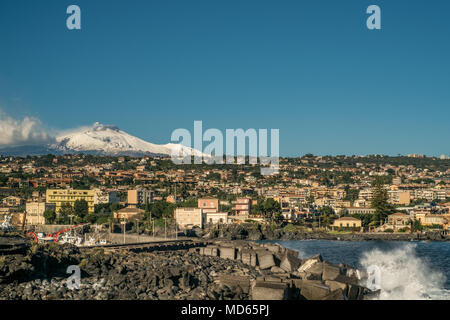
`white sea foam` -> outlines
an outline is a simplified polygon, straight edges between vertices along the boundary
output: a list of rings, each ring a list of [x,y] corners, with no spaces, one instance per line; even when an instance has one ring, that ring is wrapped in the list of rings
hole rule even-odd
[[[426,261],[417,256],[416,251],[416,246],[412,244],[407,244],[398,248],[388,251],[384,251],[377,249],[372,250],[364,254],[361,259],[361,265],[365,269],[372,265],[377,266],[381,272],[380,282],[381,292],[379,299],[386,300],[450,299],[450,292],[443,289],[446,280],[444,275],[438,271],[432,270]]]

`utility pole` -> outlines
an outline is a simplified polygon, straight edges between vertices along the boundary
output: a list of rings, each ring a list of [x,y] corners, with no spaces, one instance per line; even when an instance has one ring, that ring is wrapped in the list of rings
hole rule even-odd
[[[123,223],[123,242],[125,245],[126,241],[126,233],[125,228],[126,230],[126,224],[125,220],[121,223]]]

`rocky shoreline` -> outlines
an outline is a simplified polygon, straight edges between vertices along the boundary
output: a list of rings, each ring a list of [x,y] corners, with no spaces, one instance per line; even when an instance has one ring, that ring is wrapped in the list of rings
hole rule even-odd
[[[317,231],[310,232],[300,231],[287,231],[282,228],[274,228],[248,223],[248,224],[221,226],[220,228],[214,227],[208,228],[204,230],[198,229],[193,231],[190,235],[201,238],[210,239],[245,240],[250,240],[254,241],[263,240],[323,240],[346,241],[436,241],[450,241],[450,236],[445,236],[439,232],[428,232],[423,234],[413,233],[333,233],[328,233]]]
[[[185,250],[143,252],[132,252],[128,250],[112,251],[103,248],[83,249],[67,244],[30,244],[24,253],[0,254],[0,300],[13,300],[95,299],[182,300],[282,300],[286,299],[315,300],[329,299],[339,300],[367,299],[378,295],[363,286],[365,276],[363,272],[342,264],[334,265],[326,261],[319,255],[303,260],[298,257],[298,252],[273,244],[262,245],[249,241],[213,241],[210,245]],[[71,265],[77,265],[81,270],[81,289],[70,290],[67,285],[67,267]]]

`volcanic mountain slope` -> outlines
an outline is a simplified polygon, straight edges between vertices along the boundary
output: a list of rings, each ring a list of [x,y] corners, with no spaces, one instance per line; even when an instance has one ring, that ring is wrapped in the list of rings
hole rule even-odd
[[[188,147],[183,146],[179,144],[170,143],[162,145],[154,144],[143,140],[127,133],[115,126],[99,124],[97,121],[92,127],[84,128],[56,137],[56,143],[51,144],[49,148],[65,153],[80,152],[108,155],[170,155],[175,151],[177,155],[185,156],[192,155],[202,156],[201,152]]]

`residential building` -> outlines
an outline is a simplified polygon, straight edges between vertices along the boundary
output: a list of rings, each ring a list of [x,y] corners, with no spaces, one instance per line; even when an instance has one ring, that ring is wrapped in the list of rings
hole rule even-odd
[[[147,203],[151,203],[153,201],[152,192],[149,190],[143,188],[139,188],[141,189],[128,190],[127,197],[127,203],[132,206],[143,205]]]
[[[446,220],[444,215],[435,214],[420,212],[422,213],[416,213],[416,219],[424,226],[438,225],[442,225],[446,224]]]
[[[204,212],[203,214],[204,218],[204,222],[207,224],[227,224],[228,222],[228,213],[224,212]]]
[[[56,204],[54,203],[38,202],[27,202],[26,205],[26,224],[31,225],[40,225],[45,224],[44,212],[47,211],[52,211],[56,212]]]
[[[203,210],[200,208],[184,207],[182,208],[178,208],[176,209],[174,214],[176,221],[177,225],[182,229],[197,227],[203,228]]]
[[[331,224],[332,229],[349,228],[356,229],[360,229],[362,225],[361,220],[356,218],[350,217],[341,217],[343,218],[336,219],[332,225]]]
[[[377,211],[376,210],[372,208],[360,207],[345,207],[347,208],[343,208],[349,215],[358,214],[373,214]]]
[[[247,216],[250,214],[251,208],[251,199],[249,198],[237,198],[235,202],[232,203],[236,205],[233,208],[234,211],[236,216]]]
[[[385,229],[390,228],[396,231],[403,228],[410,227],[411,221],[410,215],[409,215],[399,212],[392,214],[388,216],[387,225]]]
[[[114,212],[114,219],[123,220],[121,219],[129,220],[135,218],[140,218],[141,216],[145,211],[145,210],[136,207],[130,206],[121,209]]]
[[[400,205],[409,205],[411,200],[411,195],[410,191],[393,190],[389,190],[388,192],[389,200],[390,203]]]
[[[198,199],[198,208],[199,208],[203,209],[203,212],[218,212],[219,210],[219,200],[215,198],[202,198]]]
[[[2,201],[3,206],[10,207],[17,207],[23,204],[24,200],[19,197],[15,196],[9,196],[5,198]]]
[[[56,206],[56,210],[57,214],[60,210],[63,203],[68,203],[73,206],[76,200],[85,200],[88,205],[88,213],[94,213],[94,190],[85,190],[63,189],[47,189],[46,194],[46,203],[54,203]]]
[[[94,189],[94,205],[98,204],[119,203],[119,199],[116,191],[110,191],[98,189]]]

